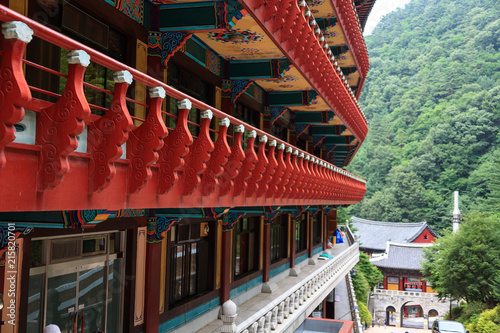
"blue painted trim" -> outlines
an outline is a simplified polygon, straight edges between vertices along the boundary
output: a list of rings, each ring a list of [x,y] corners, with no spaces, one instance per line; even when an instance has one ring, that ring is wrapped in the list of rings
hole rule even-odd
[[[193,35],[191,38],[191,41],[195,42],[199,45],[205,48],[205,49],[209,47],[204,43],[204,42],[200,40],[197,36]],[[213,50],[212,51],[216,54],[218,53]]]
[[[269,75],[264,75],[266,76],[252,76],[252,79],[272,79],[273,77]],[[231,79],[246,79],[249,77],[247,76],[231,76]]]
[[[244,63],[242,64],[249,63],[268,63],[273,59],[251,59],[247,60],[231,60],[231,63]]]
[[[298,94],[302,94],[302,91],[283,91],[285,92],[272,91],[271,94],[274,95],[285,95]]]
[[[160,9],[173,9],[177,8],[196,7],[202,7],[213,6],[214,2],[212,1],[208,1],[206,2],[186,3],[178,4],[174,4],[160,5]]]
[[[18,221],[14,222],[17,227],[41,228],[64,228],[64,224],[62,223],[47,223],[27,222],[19,222]],[[4,224],[8,224],[8,221],[4,221],[0,223],[0,227]]]
[[[308,255],[307,253],[301,256],[296,258],[295,260],[295,264],[297,264],[307,259]]]
[[[180,315],[160,324],[159,332],[168,332],[176,329],[186,324],[200,316],[220,306],[220,299],[221,298],[217,297],[209,301]]]
[[[161,31],[160,32],[179,31],[184,31],[189,30],[187,31],[196,30],[201,30],[214,29],[218,28],[213,25],[206,25],[204,26],[185,26],[181,27],[165,28],[165,27],[158,29]]]
[[[230,299],[231,299],[240,295],[254,288],[258,285],[262,283],[262,275],[258,277],[253,279],[242,285],[235,288],[230,291]]]
[[[187,52],[183,53],[193,60],[202,66],[205,67],[206,65],[207,64],[203,63],[189,53]]]
[[[288,263],[287,263],[276,268],[271,270],[269,274],[271,278],[279,274],[288,269],[289,269],[290,265],[289,261]]]
[[[322,251],[323,251],[323,247],[322,246],[320,247],[316,248],[318,249],[313,250],[313,255],[314,255]]]

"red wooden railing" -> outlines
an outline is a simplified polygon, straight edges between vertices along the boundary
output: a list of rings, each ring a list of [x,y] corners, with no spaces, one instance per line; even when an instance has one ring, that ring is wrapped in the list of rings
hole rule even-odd
[[[187,95],[163,83],[0,5],[0,21],[4,22],[5,37],[0,75],[0,192],[0,211],[20,211],[181,207],[254,206],[312,204],[350,204],[360,202],[365,192],[365,181],[265,133]],[[68,73],[58,73],[36,63],[36,58],[24,62],[25,66],[33,66],[66,77],[66,85],[62,94],[27,85],[23,68],[23,55],[32,34],[68,51]],[[105,111],[103,115],[92,114],[83,86],[109,93],[84,81],[84,73],[90,61],[115,71],[115,86],[110,107],[98,107],[99,111]],[[15,125],[23,120],[25,109],[37,112],[35,145],[14,142],[16,133]],[[145,85],[149,95],[147,106],[125,96],[132,79]],[[178,100],[178,113],[174,129],[167,129],[163,116],[174,117],[161,108],[166,95]],[[198,137],[193,137],[189,129],[188,116],[193,106],[203,111]],[[134,126],[126,101],[147,107],[147,116]],[[77,136],[87,129],[87,152],[74,152],[78,145]],[[212,141],[209,129],[212,115],[220,119],[216,143]],[[32,92],[57,98],[56,102],[31,97]],[[242,148],[242,131],[250,132],[246,150]],[[234,138],[227,134],[230,124],[235,128]],[[126,143],[126,158],[121,158],[123,143]],[[259,146],[253,144],[258,134]]]

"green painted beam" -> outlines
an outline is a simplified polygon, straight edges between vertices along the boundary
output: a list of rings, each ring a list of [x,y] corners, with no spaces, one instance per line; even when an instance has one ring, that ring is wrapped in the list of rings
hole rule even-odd
[[[298,123],[307,124],[322,123],[322,113],[320,112],[295,112],[295,123],[298,124]]]
[[[283,75],[284,71],[290,68],[291,64],[287,59],[268,59],[264,60],[230,61],[230,79],[267,79],[271,78],[278,79]]]
[[[313,90],[308,91],[300,91],[278,92],[271,92],[269,95],[269,106],[299,106],[310,105],[312,100],[316,98],[318,94]]]
[[[172,6],[162,6],[159,15],[159,31],[173,31],[196,30],[216,29],[221,27],[218,19],[216,2],[204,2],[204,3],[200,3],[195,6],[189,3]]]
[[[350,145],[351,143],[355,138],[354,136],[326,136],[322,143],[326,145]]]
[[[231,62],[229,67],[230,71],[230,79],[251,79],[274,78],[278,78],[273,75],[271,60],[263,60],[265,61],[245,62]]]
[[[310,131],[310,133],[314,136],[339,136],[346,128],[346,127],[342,125],[322,126],[315,126],[313,125]]]

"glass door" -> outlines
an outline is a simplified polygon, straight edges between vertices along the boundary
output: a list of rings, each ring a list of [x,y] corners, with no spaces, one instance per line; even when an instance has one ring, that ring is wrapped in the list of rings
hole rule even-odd
[[[52,323],[59,327],[62,333],[92,333],[100,331],[110,333],[116,333],[121,332],[122,309],[123,305],[124,266],[123,239],[121,233],[117,232],[112,234],[70,238],[66,238],[59,240],[44,240],[39,245],[47,259],[33,262],[30,271],[30,277],[28,311],[28,332],[42,332],[44,327]]]
[[[106,273],[106,268],[103,264],[103,266],[79,272],[78,288],[79,286],[78,297],[78,302],[77,306],[78,310],[78,332],[91,333],[99,331],[104,331],[105,319],[106,285],[105,281]]]
[[[105,321],[105,308],[107,291],[106,268],[105,261],[95,263],[78,265],[73,262],[64,269],[53,270],[49,266],[47,284],[47,296],[45,316],[45,325],[54,324],[58,325],[62,333],[72,333],[76,327],[78,332],[91,333],[98,331],[104,331]]]

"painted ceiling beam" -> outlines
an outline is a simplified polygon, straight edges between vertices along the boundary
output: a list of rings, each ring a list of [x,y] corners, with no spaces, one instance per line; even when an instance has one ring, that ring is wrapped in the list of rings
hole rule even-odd
[[[352,66],[350,67],[341,67],[342,72],[345,76],[349,76],[347,75],[354,73],[358,71],[357,68],[358,67]]]
[[[328,145],[351,145],[351,142],[356,138],[353,136],[326,136],[322,143]]]
[[[330,49],[335,57],[339,56],[348,52],[349,50],[349,46],[347,45],[340,45],[338,46],[330,46]]]
[[[273,78],[278,79],[282,76],[284,71],[290,68],[290,62],[286,59],[272,59],[270,60],[259,60],[237,61],[231,61],[229,66],[230,76],[231,79],[271,79]]]
[[[322,124],[329,123],[334,117],[334,113],[331,111],[312,111],[310,112],[295,112],[295,123],[312,124]]]
[[[338,136],[347,129],[346,128],[346,127],[342,125],[323,126],[313,125],[311,127],[310,134],[314,136]]]
[[[163,32],[172,31],[203,31],[208,30],[212,31],[226,28],[226,24],[219,14],[221,10],[220,6],[223,6],[223,2],[202,2],[200,3],[189,3],[161,6],[159,16],[159,31]]]
[[[324,30],[333,27],[338,24],[338,21],[336,17],[332,17],[330,18],[315,18],[316,22],[317,22],[318,26],[321,30]]]
[[[269,93],[269,106],[298,106],[311,105],[313,101],[318,97],[317,91],[311,90],[309,91],[297,91],[277,92],[273,92]]]

